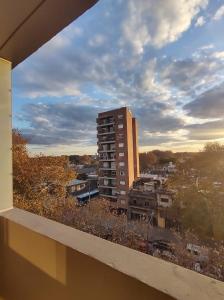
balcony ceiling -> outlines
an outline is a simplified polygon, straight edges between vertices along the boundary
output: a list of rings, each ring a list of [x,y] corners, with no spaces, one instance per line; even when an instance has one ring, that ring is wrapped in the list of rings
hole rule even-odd
[[[12,62],[12,66],[14,67],[28,57],[50,39],[97,2],[99,0],[0,0],[0,20],[1,24],[0,29],[0,57],[1,57]]]

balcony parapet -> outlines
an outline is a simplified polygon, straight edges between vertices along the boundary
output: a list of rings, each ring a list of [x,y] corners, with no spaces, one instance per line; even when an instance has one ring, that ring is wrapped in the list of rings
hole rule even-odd
[[[0,241],[0,256],[2,265],[0,277],[1,277],[0,294],[3,299],[37,299],[37,291],[39,299],[83,299],[132,300],[139,299],[166,300],[194,300],[198,299],[209,300],[224,300],[224,283],[179,266],[94,236],[45,218],[17,209],[13,209],[0,214],[0,228],[2,235]],[[26,246],[32,243],[32,251]]]
[[[101,127],[114,125],[115,124],[115,120],[111,120],[102,122],[100,119],[97,119],[97,127]]]
[[[112,176],[99,176],[99,179],[113,179],[111,180],[116,179],[116,175]]]
[[[98,132],[97,136],[109,135],[110,134],[115,134],[115,131],[109,131],[107,132]]]
[[[110,149],[106,150],[98,150],[98,153],[113,152],[116,152],[116,149]]]
[[[104,141],[98,140],[98,144],[112,144],[116,142],[115,139],[110,140]]]
[[[115,158],[100,158],[99,161],[115,161]]]
[[[108,184],[109,185],[99,185],[99,188],[105,188],[114,189],[118,187],[116,185],[112,185]]]

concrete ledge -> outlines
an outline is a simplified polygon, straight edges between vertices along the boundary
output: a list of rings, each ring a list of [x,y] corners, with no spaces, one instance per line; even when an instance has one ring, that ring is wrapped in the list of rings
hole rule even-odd
[[[119,245],[112,243],[91,235],[67,226],[30,213],[25,211],[14,208],[14,209],[4,212],[0,214],[0,219],[7,220],[22,226],[32,231],[57,242],[78,252],[94,259],[130,277],[135,279],[144,284],[171,297],[166,298],[162,297],[158,299],[203,300],[218,300],[224,299],[224,283],[183,268],[178,266]],[[143,299],[157,299],[148,295]]]

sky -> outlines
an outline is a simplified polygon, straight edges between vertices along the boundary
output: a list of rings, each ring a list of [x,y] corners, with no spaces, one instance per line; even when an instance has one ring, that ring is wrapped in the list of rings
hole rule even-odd
[[[41,153],[53,155],[76,154],[96,154],[96,119],[98,112],[126,106],[131,109],[139,124],[139,143],[141,152],[156,149],[178,151],[199,151],[206,142],[217,141],[224,144],[224,0],[100,0],[96,5],[76,20],[13,70],[13,125],[29,140],[29,149],[31,154]]]

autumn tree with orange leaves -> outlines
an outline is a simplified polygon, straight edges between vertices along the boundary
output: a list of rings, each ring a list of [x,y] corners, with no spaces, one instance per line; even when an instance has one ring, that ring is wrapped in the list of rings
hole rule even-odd
[[[27,142],[17,130],[13,130],[13,178],[14,200],[14,205],[18,207],[26,209],[32,212],[44,215],[44,211],[49,213],[51,210],[55,212],[60,205],[65,201],[66,195],[66,184],[75,177],[75,173],[69,169],[67,157],[63,156],[58,157],[38,155],[39,156],[30,157],[27,148]]]

